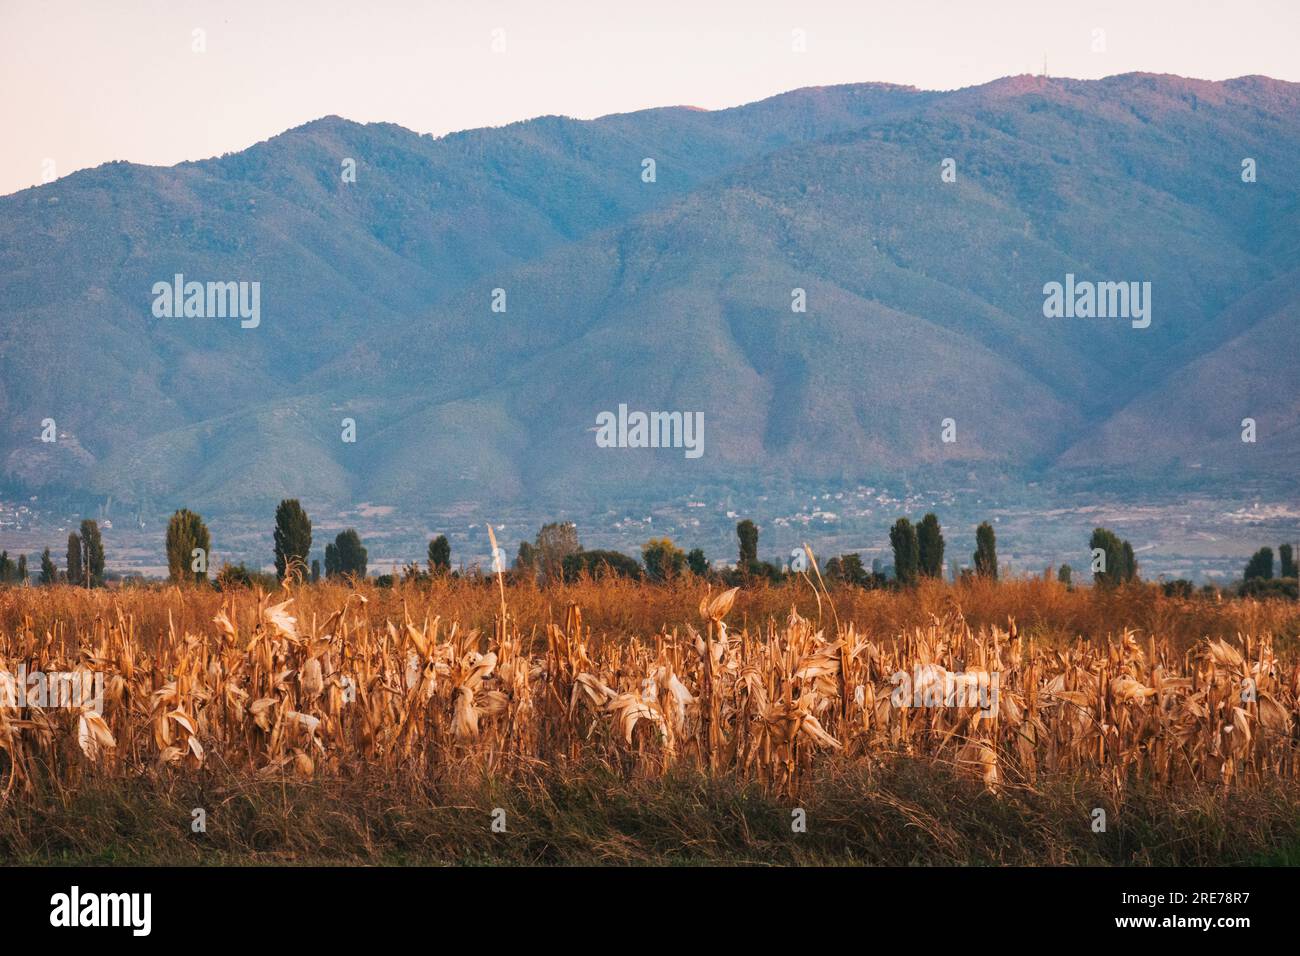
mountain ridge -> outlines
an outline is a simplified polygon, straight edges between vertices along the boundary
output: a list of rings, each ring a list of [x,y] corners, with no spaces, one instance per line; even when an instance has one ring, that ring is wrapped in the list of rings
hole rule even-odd
[[[1219,380],[1237,373],[1218,351],[1246,336],[1249,368],[1269,370],[1281,395],[1294,390],[1295,372],[1255,354],[1271,346],[1250,330],[1283,327],[1296,291],[1283,280],[1297,247],[1295,84],[1252,76],[1214,82],[1146,73],[1083,81],[1021,75],[944,93],[878,83],[805,88],[719,111],[664,107],[583,120],[547,117],[433,137],[389,124],[320,117],[238,152],[164,168],[112,163],[0,198],[0,293],[7,304],[0,348],[0,475],[16,489],[61,489],[239,510],[286,496],[435,503],[472,496],[518,499],[596,488],[634,495],[649,482],[848,477],[942,463],[982,462],[1034,474],[1060,468],[1184,468],[1190,455],[1213,475],[1256,466],[1281,477],[1297,458],[1292,412],[1283,399],[1262,403],[1276,448],[1247,465],[1224,440],[1231,417],[1187,450],[1155,439],[1184,370],[1210,360]],[[1106,280],[1150,276],[1163,316],[1144,339],[1121,326],[1047,324],[1040,287],[1072,270]],[[707,450],[702,465],[656,453],[596,453],[587,429],[622,393],[633,406],[705,411]],[[265,329],[152,319],[146,289],[177,272],[198,279],[262,279]],[[1260,182],[1241,184],[1235,164],[1247,154],[1260,160]],[[41,448],[34,440],[46,415],[59,421],[60,442]],[[359,421],[356,448],[338,441],[341,417]],[[791,289],[807,289],[809,313],[790,313]],[[939,442],[939,421],[957,418],[954,445]],[[491,289],[507,289],[508,312],[490,312]],[[338,164],[356,158],[357,183],[343,183]],[[956,160],[957,182],[940,180],[942,158]],[[643,158],[656,159],[656,181],[642,181]],[[1131,447],[1164,449],[1148,461]]]

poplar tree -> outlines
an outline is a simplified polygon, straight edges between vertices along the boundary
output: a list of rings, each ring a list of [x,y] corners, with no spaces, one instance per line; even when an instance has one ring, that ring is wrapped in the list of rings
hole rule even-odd
[[[1278,550],[1280,562],[1280,572],[1279,576],[1283,578],[1292,578],[1297,577],[1297,569],[1293,554],[1292,544],[1281,544]]]
[[[82,554],[82,548],[81,537],[75,532],[71,532],[68,537],[66,558],[67,566],[67,583],[77,586],[83,585]]]
[[[890,540],[894,555],[895,575],[900,584],[910,585],[916,582],[919,570],[919,547],[916,529],[907,518],[900,518],[890,530]]]
[[[987,522],[983,522],[977,527],[976,536],[977,548],[973,555],[973,562],[976,574],[993,580],[998,580],[998,562],[996,548],[996,537],[993,527]]]
[[[38,580],[40,585],[47,586],[56,584],[58,580],[58,570],[51,557],[50,549],[47,546],[43,551],[41,558],[41,568],[40,575]]]
[[[926,513],[917,530],[919,553],[919,570],[923,576],[934,578],[942,578],[943,560],[945,543],[937,516],[933,513]]]
[[[305,572],[312,539],[311,522],[297,499],[286,499],[281,501],[276,511],[276,523],[274,535],[274,545],[275,567],[277,578],[283,580],[290,566],[296,566],[300,573]]]
[[[758,560],[758,546],[759,530],[752,520],[746,519],[737,524],[736,530],[739,543],[739,566],[742,571]]]
[[[81,569],[88,587],[102,586],[105,563],[102,539],[96,522],[91,519],[86,519],[81,522],[80,530],[81,550]]]
[[[210,538],[209,531],[199,515],[186,509],[175,511],[169,522],[166,534],[166,550],[170,580],[177,583],[186,582],[202,583],[207,581],[207,562],[210,551]],[[194,549],[201,549],[204,557],[201,570],[195,570]]]

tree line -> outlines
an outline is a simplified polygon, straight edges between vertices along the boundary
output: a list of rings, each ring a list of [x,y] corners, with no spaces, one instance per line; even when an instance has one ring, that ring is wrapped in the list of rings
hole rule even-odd
[[[668,537],[652,538],[641,549],[640,560],[618,551],[582,548],[574,522],[544,523],[534,539],[521,541],[509,568],[501,555],[495,555],[488,573],[499,572],[513,580],[542,584],[575,580],[584,575],[661,582],[689,575],[717,580],[730,586],[765,581],[775,583],[809,569],[800,565],[798,549],[789,563],[759,560],[759,527],[746,518],[736,524],[737,560],[734,566],[714,567],[700,548],[684,551]],[[287,578],[315,582],[322,578],[360,580],[368,575],[368,552],[355,528],[345,529],[324,547],[323,560],[311,557],[313,538],[311,521],[298,499],[285,499],[276,507],[273,540],[274,576],[227,562],[210,578],[211,534],[201,516],[187,509],[176,510],[168,522],[165,546],[170,580],[175,583],[210,584],[223,588],[261,583],[268,586]],[[885,568],[876,559],[869,571],[858,552],[843,553],[830,558],[822,569],[827,580],[856,587],[911,587],[925,579],[943,579],[946,544],[939,518],[931,511],[916,523],[903,516],[888,529],[893,564]],[[88,518],[68,537],[65,570],[58,569],[47,547],[40,557],[39,585],[64,583],[93,588],[104,583],[105,553],[97,522]],[[1102,588],[1138,582],[1138,565],[1132,545],[1107,528],[1096,527],[1090,538],[1092,582]],[[1241,593],[1295,597],[1296,566],[1291,544],[1279,546],[1280,576],[1274,579],[1274,550],[1261,547],[1246,565]],[[441,533],[429,541],[424,562],[410,562],[397,574],[378,575],[378,585],[462,576],[463,570],[453,570],[450,542]],[[951,566],[952,580],[1000,578],[995,528],[987,521],[978,524],[969,567]],[[26,554],[14,559],[0,551],[0,583],[26,583],[29,579]],[[1191,594],[1191,581],[1164,583],[1166,594]],[[1057,579],[1073,587],[1073,571],[1069,564],[1059,567]]]
[[[37,583],[41,585],[70,584],[85,587],[96,587],[104,584],[105,558],[101,534],[96,521],[88,519],[82,521],[78,531],[70,533],[67,542],[65,570],[59,570],[47,546],[41,554]],[[21,553],[15,561],[6,551],[0,552],[0,584],[24,584],[30,580],[27,555]]]
[[[1265,546],[1256,551],[1247,562],[1243,574],[1242,593],[1254,596],[1265,596],[1276,595],[1294,599],[1298,596],[1297,566],[1292,544],[1281,544],[1278,549],[1278,575],[1274,577],[1274,553],[1271,547]]]

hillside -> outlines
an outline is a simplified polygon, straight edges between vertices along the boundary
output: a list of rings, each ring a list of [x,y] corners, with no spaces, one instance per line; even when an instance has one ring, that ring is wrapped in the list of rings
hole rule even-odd
[[[874,84],[802,90],[732,110],[658,109],[582,122],[554,117],[433,139],[390,125],[324,118],[232,155],[165,169],[114,163],[0,199],[0,469],[16,490],[61,489],[212,509],[254,508],[283,497],[413,504],[637,495],[646,485],[817,477],[850,479],[948,461],[1036,473],[1113,469],[1284,478],[1300,457],[1299,371],[1282,346],[1295,331],[1300,86],[1256,77],[1218,83],[1129,74],[1096,82],[1018,77],[944,94]],[[188,279],[260,281],[261,324],[243,329],[237,319],[154,318],[151,286],[180,272]],[[597,448],[596,415],[619,408],[704,413],[704,455]],[[1044,318],[1043,285],[1066,278],[1151,282],[1152,321]],[[1254,411],[1261,443],[1243,457],[1239,420]],[[43,418],[57,419],[59,442],[38,441]],[[356,444],[340,441],[341,418],[357,420]],[[1259,181],[1242,183],[1239,164],[1255,158]],[[940,442],[940,421],[956,420],[957,442]],[[790,311],[793,288],[806,290],[807,313]],[[490,310],[494,288],[507,290],[507,312]],[[340,163],[356,159],[357,182],[342,182]],[[956,160],[956,182],[940,180],[945,157]],[[656,181],[642,181],[642,158],[655,159]]]

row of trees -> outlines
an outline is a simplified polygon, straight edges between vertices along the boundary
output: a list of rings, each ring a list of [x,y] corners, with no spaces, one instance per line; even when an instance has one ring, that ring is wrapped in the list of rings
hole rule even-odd
[[[1253,596],[1280,596],[1294,599],[1300,596],[1300,583],[1297,579],[1297,566],[1291,544],[1281,544],[1277,550],[1280,561],[1279,574],[1274,578],[1274,554],[1270,547],[1261,547],[1249,560],[1244,571],[1241,593]]]
[[[910,586],[925,578],[939,579],[943,576],[945,541],[939,521],[934,513],[927,513],[916,526],[907,518],[899,518],[890,529],[890,542],[894,558],[894,577],[900,586]],[[1137,581],[1137,564],[1131,545],[1106,528],[1094,528],[1090,541],[1094,582],[1102,587]],[[991,523],[983,522],[976,528],[976,549],[972,555],[970,568],[959,573],[996,581],[999,574],[996,535]],[[867,573],[858,554],[852,553],[833,558],[828,564],[830,576],[855,584],[872,587],[884,582],[884,576],[877,572]],[[1063,584],[1072,585],[1072,568],[1064,564],[1058,571],[1058,578]]]
[[[26,581],[28,577],[26,554],[20,554],[16,562],[10,558],[7,551],[0,551],[0,584],[9,583],[21,583]]]
[[[316,581],[320,579],[322,568],[320,559],[310,559],[313,537],[311,520],[298,499],[285,499],[277,506],[273,536],[273,555],[276,580],[282,580],[289,575]],[[210,539],[209,531],[199,515],[182,508],[173,515],[168,525],[166,547],[170,579],[176,582],[202,582],[207,580]],[[323,572],[326,578],[366,577],[368,569],[368,552],[356,530],[348,527],[324,548]],[[445,536],[439,535],[430,542],[428,549],[428,574],[450,574],[451,557],[450,546]],[[249,583],[257,574],[242,565],[236,566],[225,565],[217,575],[218,583]],[[408,575],[420,573],[414,566],[408,566]]]
[[[533,541],[520,542],[512,573],[546,582],[573,579],[584,572],[663,581],[688,573],[743,580],[757,577],[778,580],[785,570],[758,558],[759,528],[749,519],[737,523],[738,561],[734,571],[715,573],[701,548],[685,552],[666,537],[649,540],[642,549],[641,562],[621,552],[583,549],[572,521],[544,524]],[[891,527],[889,536],[894,558],[894,577],[900,586],[910,586],[923,578],[940,579],[943,575],[946,542],[937,515],[928,512],[917,525],[902,517]],[[1138,565],[1131,542],[1100,526],[1090,535],[1091,569],[1096,586],[1109,587],[1138,581]],[[290,568],[305,568],[312,541],[310,520],[297,500],[287,499],[276,509],[275,562],[277,577],[282,579]],[[208,531],[196,514],[180,510],[169,525],[168,554],[173,580],[181,580],[180,561],[188,551],[207,550]],[[366,576],[367,553],[355,529],[346,529],[325,550],[325,577]],[[960,572],[996,581],[999,573],[996,534],[991,524],[983,521],[976,529],[976,548],[971,557],[971,569]],[[858,553],[847,553],[827,561],[827,577],[856,586],[880,586],[887,578],[878,570],[867,571]],[[404,578],[452,574],[450,543],[440,534],[428,544],[426,570],[408,564]],[[1246,581],[1273,578],[1273,551],[1265,546],[1253,556],[1246,570]],[[1295,578],[1297,569],[1290,544],[1280,546],[1281,578]],[[1072,585],[1072,569],[1064,564],[1057,574],[1061,582]],[[312,561],[311,580],[319,579],[319,564]],[[102,575],[102,547],[98,561]]]
[[[61,572],[55,564],[48,547],[42,551],[38,583],[42,585],[65,583],[87,587],[96,587],[103,584],[105,563],[102,539],[97,523],[88,519],[81,522],[79,530],[70,534],[67,541],[66,571]],[[0,554],[0,584],[22,584],[29,580],[27,556],[21,553],[15,561],[5,550]]]
[[[895,575],[900,584],[909,585],[922,578],[942,578],[945,542],[939,521],[934,513],[927,513],[918,525],[913,525],[908,518],[899,518],[890,530],[890,541],[894,556]],[[997,579],[996,545],[994,531],[988,523],[982,523],[977,530],[977,549],[973,556],[977,575]]]
[[[899,518],[890,529],[889,536],[894,559],[894,575],[897,582],[904,586],[913,585],[923,578],[940,579],[943,575],[946,544],[938,517],[933,513],[927,513],[916,526],[907,518]],[[976,529],[976,551],[972,554],[973,573],[978,576],[996,580],[998,576],[998,567],[995,531],[989,523],[983,522]],[[842,555],[827,564],[847,569],[850,582],[865,573],[858,554]],[[873,572],[868,584],[878,584],[884,577],[877,572]]]
[[[208,580],[212,537],[201,516],[186,509],[180,509],[171,516],[167,526],[165,547],[170,581],[178,583],[202,583]],[[53,561],[49,547],[42,552],[38,583],[42,585],[65,583],[88,587],[102,586],[105,575],[105,556],[101,533],[95,520],[87,519],[67,539],[66,570],[61,572]],[[281,580],[290,569],[301,576],[308,575],[307,561],[312,541],[310,520],[297,500],[287,499],[277,507],[274,540],[276,577]],[[364,578],[367,567],[367,553],[355,529],[346,529],[325,550],[326,576],[354,575]],[[27,558],[21,554],[16,562],[10,559],[7,552],[0,552],[0,583],[22,583],[28,580]],[[223,567],[217,576],[218,581],[251,583],[258,575],[241,565]],[[312,561],[310,574],[313,581],[320,577],[319,561]]]
[[[656,581],[670,579],[686,573],[717,578],[731,584],[760,579],[776,581],[787,575],[786,569],[775,563],[761,561],[758,556],[759,529],[751,519],[737,523],[738,558],[735,568],[714,570],[701,548],[685,552],[667,538],[650,539],[642,548],[640,562],[618,551],[582,550],[572,523],[545,525],[534,542],[522,542],[514,565],[517,574],[532,574],[544,580],[571,579],[585,571],[595,576],[612,575]],[[901,518],[889,532],[894,551],[896,578],[905,585],[923,577],[942,577],[945,545],[938,518],[930,513],[916,526]],[[885,576],[878,571],[868,572],[857,552],[830,558],[825,569],[828,579],[861,586],[876,586],[885,583]],[[974,559],[979,573],[997,577],[996,545],[992,527],[985,523],[977,531],[978,546]]]
[[[735,568],[713,569],[701,548],[685,552],[666,537],[651,539],[641,548],[641,561],[617,551],[583,549],[572,521],[543,524],[534,540],[520,542],[513,564],[512,576],[544,582],[572,580],[584,573],[665,581],[687,574],[714,577],[732,584],[756,579],[781,580],[787,569],[758,559],[759,528],[748,518],[737,523],[738,560]],[[900,587],[943,577],[946,542],[937,515],[928,512],[917,524],[900,517],[889,530],[895,580]],[[309,560],[313,541],[311,520],[297,499],[285,499],[276,508],[273,540],[275,576],[280,581],[290,574],[315,581],[322,575],[319,560]],[[169,578],[175,582],[205,583],[209,578],[210,533],[200,515],[183,508],[172,515],[165,534]],[[68,538],[66,572],[58,571],[47,547],[41,557],[40,584],[53,584],[62,581],[92,588],[104,582],[104,548],[97,522],[87,519]],[[1108,529],[1097,527],[1089,540],[1095,584],[1113,586],[1136,581],[1138,568],[1132,545]],[[324,577],[366,577],[369,556],[356,529],[348,528],[324,548]],[[832,557],[823,569],[828,579],[856,586],[877,587],[888,581],[877,562],[869,572],[856,552]],[[974,576],[996,581],[999,573],[996,536],[993,527],[985,521],[976,528],[976,546],[969,569],[953,570],[954,576]],[[424,567],[409,563],[403,575],[406,580],[453,574],[450,543],[444,534],[430,540]],[[1273,549],[1264,546],[1252,556],[1245,570],[1246,585],[1273,579]],[[28,581],[27,557],[12,558],[0,551],[0,584]],[[242,566],[225,565],[217,575],[218,583],[250,583],[258,574]],[[1296,565],[1291,545],[1280,545],[1281,579],[1296,579]],[[1057,576],[1065,584],[1072,584],[1071,568],[1062,565]]]
[[[899,518],[888,532],[894,559],[894,579],[902,586],[911,586],[923,578],[942,579],[946,544],[939,519],[929,512],[915,525],[907,518]],[[1131,545],[1104,528],[1096,528],[1089,543],[1093,551],[1092,568],[1096,584],[1107,586],[1137,580],[1137,565]],[[642,552],[645,575],[652,579],[667,578],[686,570],[699,575],[714,574],[702,550],[695,549],[685,554],[665,538],[648,541]],[[777,581],[785,572],[781,567],[758,559],[759,528],[747,518],[737,524],[738,559],[735,571],[727,579],[759,577]],[[583,568],[590,570],[602,565],[630,576],[637,562],[618,552],[599,551],[583,552],[577,542],[576,531],[571,524],[565,526],[567,555],[559,560],[566,577]],[[836,581],[867,587],[884,585],[888,577],[875,567],[869,572],[858,553],[844,553],[826,562],[826,576]],[[976,548],[971,557],[971,568],[959,573],[997,581],[999,573],[996,534],[991,524],[983,521],[976,529]],[[533,556],[541,549],[548,530],[559,526],[546,526],[539,536],[536,550],[525,541],[515,567],[532,566]],[[1063,565],[1057,577],[1065,584],[1073,582],[1070,565]]]
[[[309,560],[313,538],[311,521],[298,499],[284,499],[277,505],[273,538],[274,567],[277,579],[282,580],[288,575],[318,581],[321,574],[321,562],[316,559]],[[355,529],[349,528],[337,534],[333,542],[326,544],[324,551],[324,571],[326,578],[350,577],[365,578],[368,567],[368,553]]]
[[[1243,577],[1246,582],[1258,580],[1270,580],[1274,578],[1274,554],[1272,548],[1266,546],[1259,549],[1249,560],[1245,568]],[[1284,579],[1297,577],[1297,569],[1291,544],[1281,544],[1278,550],[1278,556],[1280,560],[1280,572],[1278,577]]]

